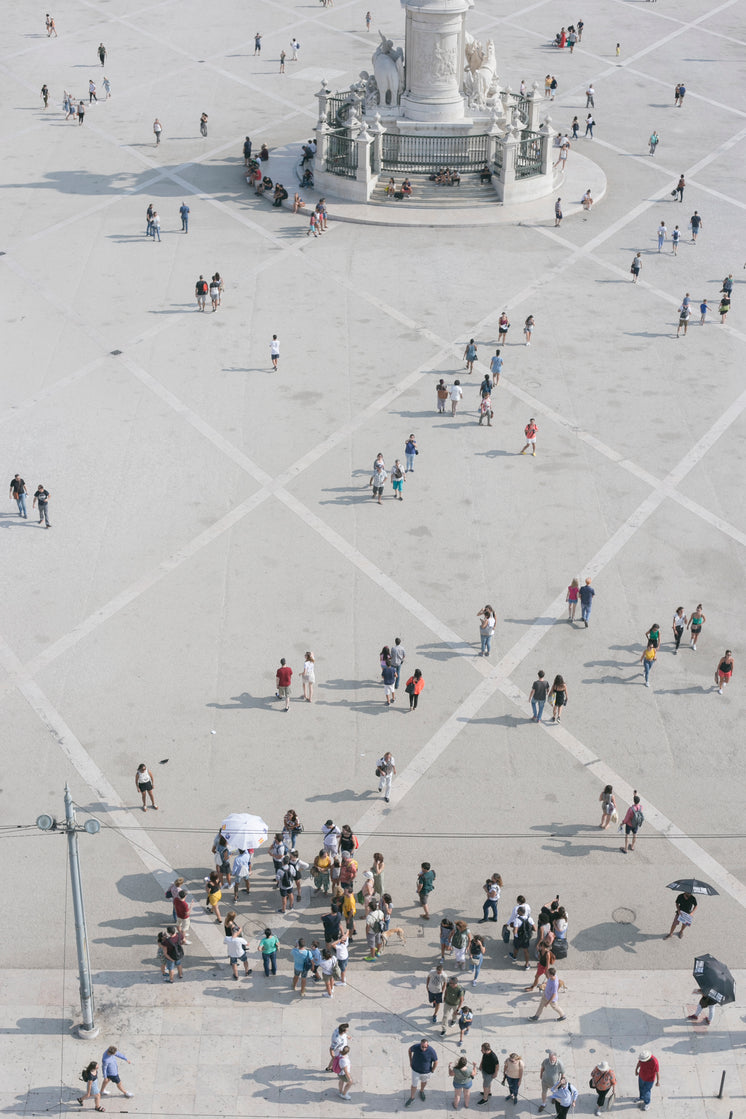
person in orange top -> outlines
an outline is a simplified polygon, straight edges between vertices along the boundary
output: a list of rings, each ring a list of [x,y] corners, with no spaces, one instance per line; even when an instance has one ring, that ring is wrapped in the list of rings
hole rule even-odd
[[[405,690],[409,696],[410,704],[410,711],[417,708],[419,696],[424,688],[425,684],[424,678],[420,669],[415,669],[413,674],[406,683]]]
[[[538,426],[533,416],[525,428],[525,436],[527,441],[520,453],[523,454],[530,448],[534,457],[536,454],[536,441]]]

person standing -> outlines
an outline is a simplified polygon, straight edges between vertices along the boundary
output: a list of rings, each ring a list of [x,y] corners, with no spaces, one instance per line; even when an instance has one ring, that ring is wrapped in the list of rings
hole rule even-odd
[[[469,1108],[470,1092],[473,1083],[473,1079],[476,1074],[476,1062],[469,1063],[465,1056],[461,1056],[455,1064],[449,1064],[449,1074],[452,1078],[452,1083],[454,1090],[454,1096],[452,1106],[457,1111],[463,1091],[464,1107]]]
[[[587,576],[584,586],[580,588],[579,595],[581,603],[581,617],[586,629],[589,625],[589,619],[592,607],[592,603],[595,592],[593,587],[591,578]]]
[[[254,55],[261,55],[262,36],[260,32],[256,32],[254,38]]]
[[[501,351],[498,347],[490,363],[490,371],[492,375],[492,387],[495,388],[498,386],[503,365],[503,359],[501,356]]]
[[[498,326],[498,342],[500,345],[504,345],[506,341],[508,332],[510,325],[509,319],[506,311],[505,310],[499,315]]]
[[[721,316],[721,325],[725,324],[728,313],[730,309],[730,296],[727,294],[723,294],[719,305],[718,312]]]
[[[486,1104],[491,1097],[491,1089],[492,1083],[497,1075],[499,1068],[499,1057],[493,1052],[489,1043],[486,1042],[481,1045],[481,1057],[478,1069],[482,1076],[482,1098],[477,1101],[479,1106]]]
[[[379,457],[374,464],[372,482],[372,496],[381,506],[384,486],[388,476],[383,459]]]
[[[160,234],[161,221],[158,212],[154,210],[151,223],[152,236],[155,244],[156,236],[158,241],[160,243],[161,239]]]
[[[265,977],[269,977],[270,973],[274,976],[277,972],[276,962],[278,949],[280,944],[279,940],[272,932],[271,928],[264,928],[264,936],[259,943],[259,948],[262,954],[262,959]]]
[[[613,1090],[616,1084],[616,1078],[614,1073],[607,1061],[601,1061],[593,1070],[590,1077],[590,1085],[595,1091],[597,1095],[596,1107],[594,1113],[597,1117],[601,1112],[604,1107],[607,1095],[611,1092],[613,1097]]]
[[[607,784],[599,796],[599,800],[602,805],[602,817],[599,827],[603,830],[607,829],[616,810],[616,803],[613,791],[613,785]]]
[[[190,209],[183,200],[182,202],[179,211],[181,219],[183,232],[188,233],[188,229]]]
[[[104,76],[103,81],[103,88],[106,95],[106,100],[110,99],[111,95],[111,83],[108,77]]]
[[[466,346],[463,357],[466,363],[466,369],[469,374],[473,373],[474,362],[478,359],[478,353],[474,338],[472,338]]]
[[[298,982],[300,980],[300,997],[305,997],[308,973],[311,969],[312,963],[312,954],[305,946],[304,938],[300,938],[292,949],[294,973],[292,983],[292,990],[296,990]]]
[[[248,946],[247,942],[241,934],[242,931],[240,926],[234,924],[231,935],[224,936],[224,941],[227,951],[234,980],[238,981],[239,977],[238,972],[238,962],[243,963],[246,976],[252,975],[252,971],[249,967],[247,952]]]
[[[396,670],[396,675],[395,688],[398,689],[400,681],[400,671],[406,657],[406,653],[402,644],[400,637],[396,637],[393,645],[391,646],[389,659],[392,665]]]
[[[642,270],[643,264],[641,253],[637,252],[632,262],[630,270],[632,274],[633,278],[632,282],[637,284],[640,272]]]
[[[700,305],[700,325],[704,325],[706,321],[706,316],[709,309],[707,300],[703,299]]]
[[[659,137],[656,130],[654,130],[649,139],[649,154],[654,157],[659,141]]]
[[[300,44],[295,36],[293,36],[290,42],[292,54],[291,55],[291,61],[298,61],[298,52],[300,48]]]
[[[449,395],[449,391],[443,378],[441,378],[436,387],[437,412],[443,414],[445,413],[445,404]]]
[[[520,1055],[514,1052],[509,1055],[503,1065],[503,1084],[507,1083],[509,1090],[509,1094],[506,1098],[506,1102],[512,1100],[514,1104],[518,1104],[518,1093],[523,1077],[525,1069],[524,1061]]]
[[[678,895],[675,902],[676,910],[675,915],[669,933],[664,936],[664,940],[672,937],[676,931],[677,926],[681,925],[681,929],[678,933],[679,938],[682,939],[687,926],[691,926],[693,915],[697,907],[697,902],[695,897],[687,890]]]
[[[188,900],[187,893],[183,888],[177,892],[173,893],[172,899],[174,918],[176,922],[177,928],[184,938],[183,943],[189,944],[192,942],[186,939],[190,928],[191,920],[191,905]]]
[[[285,702],[284,710],[288,712],[289,708],[290,689],[293,671],[286,663],[285,658],[281,658],[279,667],[276,672],[276,698],[282,698]]]
[[[44,521],[47,529],[51,527],[48,515],[48,506],[50,498],[49,492],[44,487],[40,482],[34,494],[32,504],[32,508],[38,508],[39,516],[39,525]]]
[[[679,202],[683,204],[683,198],[684,190],[686,185],[684,173],[682,171],[674,193],[678,192],[679,196]]]
[[[691,240],[693,244],[696,243],[698,234],[703,225],[702,219],[696,209],[690,219],[690,225],[692,233],[692,237]]]
[[[549,691],[549,684],[545,678],[545,674],[543,670],[539,670],[537,678],[533,683],[529,697],[529,701],[532,708],[532,718],[534,722],[540,723],[546,701]]]
[[[455,379],[449,391],[449,394],[451,402],[451,411],[452,417],[455,417],[458,404],[463,395],[463,391],[460,385],[460,379]]]
[[[486,605],[477,615],[480,620],[480,630],[479,628],[481,646],[479,656],[489,656],[491,651],[491,645],[496,623],[495,613],[490,605]]]
[[[644,821],[644,816],[639,795],[634,789],[633,798],[633,803],[628,809],[622,822],[625,830],[625,836],[624,847],[619,850],[626,854],[628,850],[633,852],[636,842],[637,834]],[[632,838],[630,842],[630,834]]]
[[[560,227],[563,216],[561,205],[561,199],[559,196],[556,200],[554,209],[555,217],[555,227]]]
[[[554,1102],[557,1119],[565,1119],[571,1107],[574,1109],[578,1096],[578,1092],[574,1085],[563,1075],[551,1091],[550,1097]]]
[[[279,73],[284,75],[285,71],[285,67],[286,53],[284,49],[282,49],[280,54],[279,61]]]
[[[660,1087],[659,1070],[659,1063],[656,1057],[647,1049],[640,1052],[635,1072],[638,1078],[639,1102],[643,1111],[649,1110],[652,1090],[654,1086]]]
[[[304,662],[303,671],[301,676],[304,700],[311,703],[313,699],[313,692],[315,681],[315,660],[312,651],[306,651],[304,655]]]
[[[396,772],[395,759],[390,751],[386,751],[379,760],[376,768],[379,778],[378,791],[384,793],[385,802],[389,803],[391,794],[392,782]]]
[[[10,492],[9,496],[15,500],[17,505],[19,517],[27,519],[26,497],[28,493],[24,479],[21,478],[20,474],[16,474],[10,483]]]
[[[562,1062],[558,1057],[556,1052],[550,1050],[547,1056],[542,1062],[540,1068],[539,1075],[541,1087],[541,1104],[537,1110],[542,1113],[546,1107],[547,1095],[566,1073]]]
[[[658,252],[661,252],[667,236],[667,229],[663,220],[662,220],[657,230]]]
[[[436,876],[436,872],[432,869],[430,862],[423,862],[417,878],[416,890],[420,904],[423,910],[423,919],[430,919],[429,902],[429,897],[434,889],[434,884]]]
[[[123,1060],[128,1064],[132,1064],[124,1054],[117,1050],[117,1046],[113,1045],[107,1048],[102,1057],[101,1066],[104,1077],[101,1088],[101,1096],[111,1095],[106,1089],[107,1084],[113,1083],[124,1097],[128,1099],[133,1098],[133,1093],[127,1092],[121,1081],[118,1069],[118,1060]]]
[[[731,650],[727,649],[719,662],[715,674],[715,683],[718,689],[718,694],[722,695],[724,687],[729,683],[732,677],[734,666],[734,662]]]
[[[587,114],[586,122],[585,135],[593,138],[593,129],[595,125],[595,121],[591,113]]]
[[[82,98],[78,103],[77,109],[78,121],[79,126],[83,126],[85,115],[85,106]]]
[[[525,321],[523,330],[526,346],[530,346],[531,344],[532,335],[535,324],[535,319],[533,315],[529,315]]]
[[[406,683],[405,690],[409,696],[410,705],[409,710],[411,711],[417,708],[419,697],[425,686],[425,682],[421,671],[418,667]]]
[[[483,916],[478,923],[485,923],[489,920],[496,923],[498,919],[498,904],[500,896],[502,884],[502,880],[500,874],[496,872],[489,877],[483,886],[483,890],[486,894],[486,898],[483,904]],[[492,917],[487,916],[491,911]]]
[[[273,369],[276,371],[278,367],[280,352],[280,343],[276,334],[273,334],[270,344],[270,352]]]
[[[160,144],[162,131],[162,127],[161,123],[157,117],[153,124],[153,130],[155,137],[155,142],[156,146]]]
[[[416,440],[414,434],[410,434],[405,444],[405,450],[406,472],[413,472],[415,468],[414,464],[415,456],[419,454],[417,447]]]
[[[675,656],[679,652],[680,643],[684,633],[688,620],[685,615],[683,606],[677,607],[673,618],[672,625],[675,647],[674,652]]]
[[[538,426],[533,416],[529,421],[524,430],[526,443],[520,453],[522,455],[530,448],[532,452],[532,457],[536,456],[536,443]],[[526,345],[531,345],[527,341]]]
[[[657,649],[656,645],[653,641],[649,641],[647,646],[642,655],[639,662],[643,664],[644,676],[644,682],[646,687],[650,687],[649,678],[651,669],[657,658]]]
[[[698,639],[706,619],[702,607],[701,602],[692,613],[688,619],[687,626],[691,631],[691,637],[690,646],[696,652]]]
[[[366,31],[369,33],[372,20],[372,15],[369,9],[365,14]]]
[[[410,1047],[408,1051],[411,1074],[411,1081],[410,1098],[406,1100],[404,1106],[410,1107],[418,1090],[420,1098],[424,1103],[426,1096],[425,1089],[431,1076],[437,1067],[438,1061],[437,1053],[426,1038],[422,1038],[420,1042]]]
[[[365,919],[366,925],[366,941],[368,949],[368,955],[364,958],[368,962],[375,960],[381,953],[383,946],[384,914],[380,908],[377,900],[371,900],[368,905],[368,912]]]
[[[246,167],[248,167],[251,159],[252,149],[252,145],[251,138],[247,135],[244,142],[242,152],[243,150],[244,163]]]
[[[464,1001],[465,995],[464,989],[459,984],[456,976],[451,976],[448,980],[445,987],[443,999],[443,1010],[441,1030],[441,1035],[445,1035],[448,1025],[454,1025]],[[447,1020],[450,1013],[450,1021]]]
[[[549,1005],[554,1010],[558,1017],[558,1021],[563,1021],[567,1019],[557,1001],[559,986],[559,980],[557,977],[555,968],[552,966],[547,969],[547,977],[538,1009],[535,1015],[531,1016],[529,1020],[534,1021],[538,1021],[545,1008]]]
[[[41,88],[40,94],[43,100],[45,111],[48,106],[49,91],[45,82]]]
[[[155,802],[154,795],[154,778],[152,773],[144,763],[140,763],[135,774],[135,781],[137,790],[141,793],[142,799],[142,809],[144,813],[147,809],[146,799],[149,795],[153,809],[158,810],[158,806]]]

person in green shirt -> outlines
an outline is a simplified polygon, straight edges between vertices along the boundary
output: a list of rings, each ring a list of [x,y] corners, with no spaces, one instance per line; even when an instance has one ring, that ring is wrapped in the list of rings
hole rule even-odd
[[[441,1034],[445,1034],[448,1015],[450,1014],[450,1020],[449,1025],[454,1025],[459,1014],[465,995],[464,989],[460,986],[456,977],[452,975],[449,979],[446,985],[443,998],[443,1013]]]
[[[264,933],[264,938],[260,941],[259,945],[262,955],[265,976],[269,977],[271,971],[272,976],[277,974],[276,960],[277,951],[280,943],[277,937],[273,935],[271,928],[265,928]]]
[[[436,874],[429,862],[423,862],[417,880],[417,891],[420,903],[423,908],[423,919],[429,919],[430,915],[428,904],[429,894],[433,891]]]

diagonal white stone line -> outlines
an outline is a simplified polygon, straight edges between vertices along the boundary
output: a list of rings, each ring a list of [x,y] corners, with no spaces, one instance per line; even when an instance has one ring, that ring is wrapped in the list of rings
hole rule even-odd
[[[118,831],[164,891],[177,875],[133,812],[127,808],[117,792],[90,756],[57,709],[23,667],[4,639],[0,636],[0,664],[14,679],[16,687],[42,723],[57,742],[64,756],[97,798],[105,814],[106,826]],[[196,911],[192,923],[192,929],[199,938],[205,951],[215,959],[224,962],[225,955],[208,942],[214,938],[204,936],[209,929],[206,917],[203,922]]]

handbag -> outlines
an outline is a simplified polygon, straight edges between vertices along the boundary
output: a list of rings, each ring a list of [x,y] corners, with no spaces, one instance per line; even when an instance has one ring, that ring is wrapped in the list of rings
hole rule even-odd
[[[619,817],[616,807],[612,813],[610,819],[611,823],[616,824],[618,823]]]
[[[332,967],[332,975],[335,980],[340,980],[342,977],[342,973],[338,963],[335,961]]]
[[[408,683],[405,687],[405,693],[411,696],[414,695],[414,683]]]
[[[375,776],[380,778],[383,774],[382,770],[381,770],[380,766],[377,766],[375,770]]]
[[[507,923],[502,926],[502,938],[504,943],[509,943],[510,939],[510,929]]]

